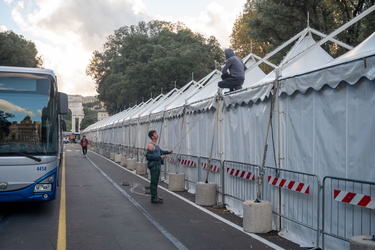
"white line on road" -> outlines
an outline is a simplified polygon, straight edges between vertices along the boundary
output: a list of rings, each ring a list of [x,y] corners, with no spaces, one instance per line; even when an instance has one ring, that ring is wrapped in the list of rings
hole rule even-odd
[[[179,249],[182,250],[186,250],[189,248],[187,248],[177,239],[171,234],[163,227],[157,222],[153,219],[153,218],[147,211],[142,208],[140,204],[135,201],[131,196],[116,183],[105,173],[93,162],[87,157],[88,160],[92,163],[94,167],[98,169],[100,173],[110,181],[123,195],[127,198],[145,215],[148,220],[156,226],[159,230],[161,232]]]
[[[243,228],[232,222],[227,220],[220,216],[200,206],[181,196],[159,185],[158,188],[160,188],[169,193],[173,195],[195,207],[208,214],[225,223],[242,232],[263,243],[264,244],[277,250],[285,250],[285,249],[255,234],[246,232],[243,229]],[[148,179],[138,175],[134,172],[123,167],[117,163],[93,151],[91,152],[107,160],[118,167],[131,173],[149,182],[149,180]],[[120,187],[119,188],[122,190]]]

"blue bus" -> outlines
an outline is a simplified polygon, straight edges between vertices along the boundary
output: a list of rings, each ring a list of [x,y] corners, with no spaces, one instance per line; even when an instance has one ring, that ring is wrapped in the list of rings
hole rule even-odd
[[[56,76],[52,70],[38,68],[6,67],[0,66],[0,202],[31,201],[47,201],[55,199],[63,148],[62,131],[65,124],[61,116],[68,113],[68,96],[64,93],[58,92]]]

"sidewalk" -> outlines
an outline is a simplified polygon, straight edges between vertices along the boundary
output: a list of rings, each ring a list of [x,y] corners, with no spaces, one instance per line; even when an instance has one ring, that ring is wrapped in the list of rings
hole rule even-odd
[[[168,184],[163,182],[159,183],[158,195],[164,199],[164,204],[152,204],[148,195],[144,193],[144,187],[150,186],[146,175],[139,175],[100,155],[90,152],[89,158],[101,165],[114,165],[119,169],[124,169],[120,174],[115,174],[114,181],[119,185],[146,211],[159,223],[182,242],[187,242],[186,245],[191,249],[207,249],[208,246],[212,247],[216,246],[217,249],[249,249],[250,245],[254,249],[274,248],[277,249],[302,249],[300,246],[279,236],[276,231],[272,231],[266,234],[253,234],[242,231],[242,219],[224,208],[204,207],[195,204],[195,195],[191,194],[186,191],[182,192],[173,192],[168,190]],[[123,181],[130,185],[122,186]]]

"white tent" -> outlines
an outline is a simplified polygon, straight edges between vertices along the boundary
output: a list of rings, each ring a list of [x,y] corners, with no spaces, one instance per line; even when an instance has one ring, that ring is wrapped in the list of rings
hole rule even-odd
[[[111,126],[116,120],[120,121],[127,136],[121,143],[127,146],[134,146],[133,141],[138,141],[137,147],[143,148],[149,129],[162,130],[161,148],[174,148],[179,154],[202,159],[212,158],[222,162],[222,167],[245,166],[241,171],[259,173],[255,166],[262,166],[266,143],[269,143],[265,165],[267,169],[266,176],[271,177],[296,178],[297,173],[303,176],[297,181],[307,183],[311,190],[309,194],[294,193],[283,189],[274,189],[265,182],[263,195],[273,203],[273,212],[281,217],[273,216],[273,226],[281,230],[285,236],[312,246],[322,246],[325,238],[329,238],[324,247],[328,249],[348,249],[348,243],[340,239],[347,237],[338,231],[342,230],[353,233],[375,228],[375,213],[353,209],[350,213],[346,207],[337,207],[337,213],[343,216],[329,218],[329,228],[336,228],[338,232],[330,232],[322,226],[325,214],[321,209],[330,209],[335,205],[328,193],[322,198],[321,190],[323,179],[332,176],[339,178],[350,178],[371,182],[375,173],[373,165],[375,158],[372,149],[375,138],[374,84],[375,72],[375,41],[374,34],[352,50],[335,60],[318,45],[309,32],[318,33],[308,28],[292,39],[295,43],[293,47],[274,71],[265,76],[257,66],[269,58],[260,59],[250,55],[245,58],[249,68],[246,74],[244,89],[223,96],[217,88],[221,73],[215,70],[196,83],[192,81],[180,89],[134,108],[139,111],[127,116],[132,108],[122,114],[93,125],[84,131],[90,140],[99,140],[111,131]],[[226,207],[242,217],[243,200],[255,198],[255,182],[236,178],[225,173],[226,169],[220,169],[219,173],[211,173],[209,181],[218,181],[223,186],[217,201],[225,203]],[[194,181],[202,181],[202,174],[198,168],[186,167],[180,170],[190,177],[196,175],[198,179],[190,180],[186,187],[189,191],[194,192]],[[275,104],[274,117],[269,124],[273,100]],[[362,188],[363,192],[375,193],[375,186],[370,188]],[[271,135],[266,142],[268,128],[271,123]],[[102,131],[100,136],[93,136],[99,127]],[[140,133],[137,140],[134,140],[136,132]],[[321,200],[332,203],[321,205]],[[359,218],[365,222],[354,223]],[[225,181],[221,183],[220,175]],[[278,167],[278,171],[271,170]]]

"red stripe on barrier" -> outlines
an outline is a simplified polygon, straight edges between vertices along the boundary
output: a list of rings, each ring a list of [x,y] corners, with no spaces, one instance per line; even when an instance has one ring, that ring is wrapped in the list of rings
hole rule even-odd
[[[348,193],[344,198],[342,201],[343,202],[350,203],[350,202],[354,197],[356,194],[351,192],[348,192]]]
[[[370,196],[366,196],[366,194],[358,203],[357,205],[362,206],[366,206],[371,202],[371,198]]]

